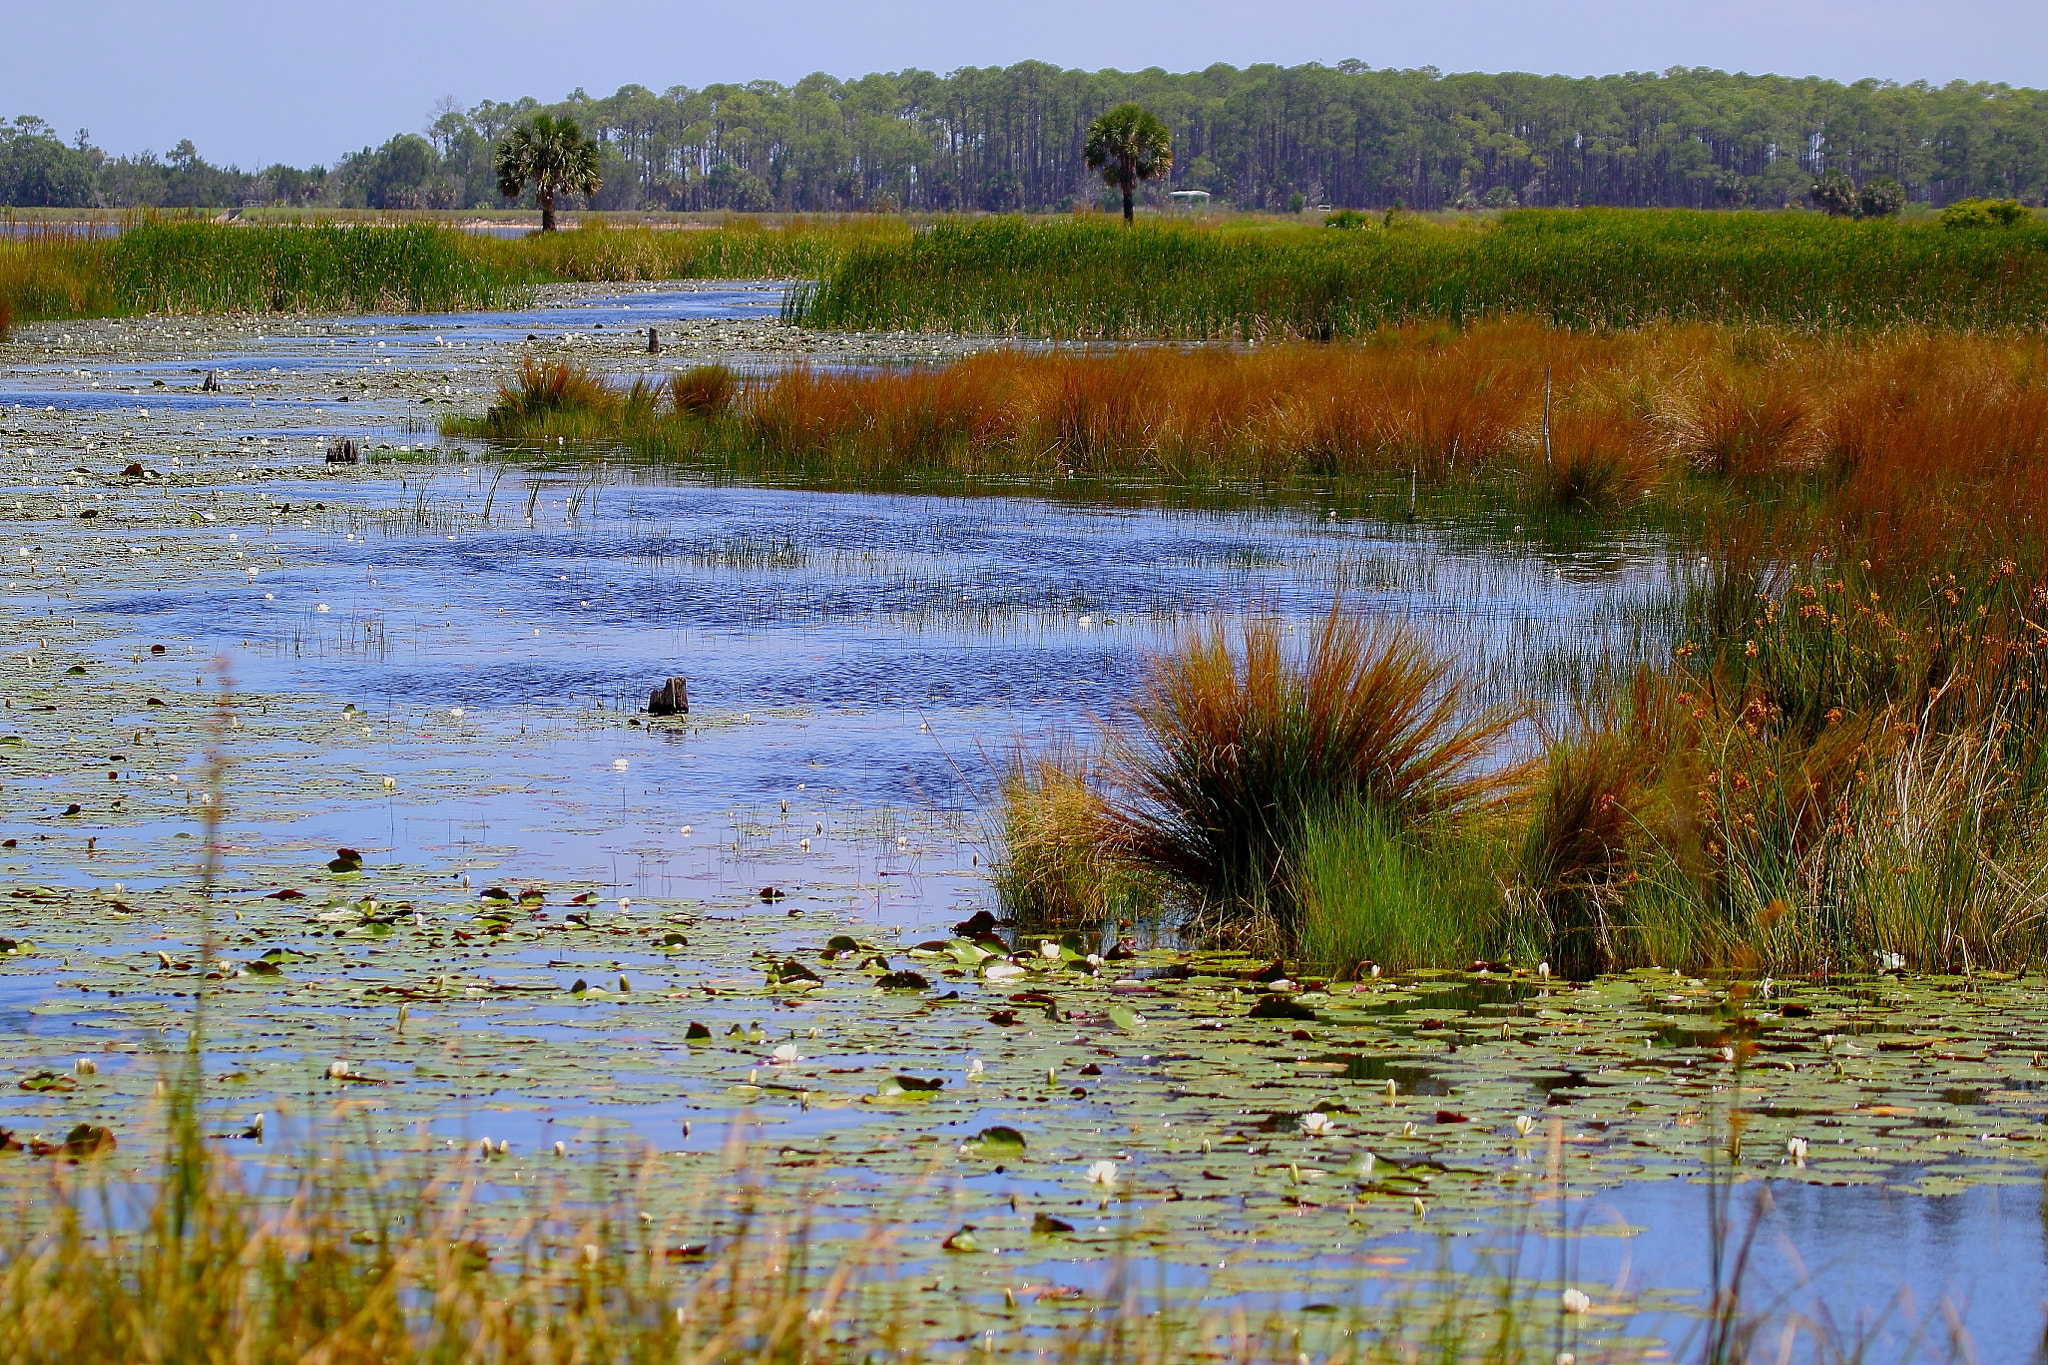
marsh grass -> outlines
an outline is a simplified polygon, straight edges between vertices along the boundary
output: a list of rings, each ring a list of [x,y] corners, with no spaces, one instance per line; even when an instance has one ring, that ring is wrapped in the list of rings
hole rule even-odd
[[[642,1362],[713,1363],[1006,1360],[1167,1365],[1196,1358],[1293,1365],[1306,1353],[1330,1365],[1387,1365],[1419,1359],[1499,1365],[1552,1360],[1559,1331],[1555,1286],[1507,1272],[1404,1271],[1361,1258],[1354,1301],[1295,1311],[1144,1287],[1142,1227],[1128,1224],[1100,1294],[1033,1311],[1029,1288],[1004,1296],[996,1284],[935,1298],[931,1276],[909,1232],[880,1207],[865,1228],[829,1231],[737,1147],[681,1208],[651,1202],[658,1153],[507,1181],[498,1157],[431,1144],[393,1154],[357,1138],[305,1153],[236,1160],[200,1131],[196,1085],[186,1076],[154,1174],[131,1171],[109,1152],[40,1162],[14,1153],[5,1172],[13,1217],[0,1243],[0,1360],[12,1365],[96,1365],[108,1361],[216,1362],[220,1365]],[[1634,1358],[1620,1324],[1589,1323],[1570,1332],[1583,1360]]]
[[[1002,851],[992,874],[998,900],[1024,932],[1059,932],[1090,929],[1141,915],[1157,902],[1160,886],[1108,836],[1106,809],[1095,758],[1071,743],[1038,752],[1012,755],[999,793],[997,826],[993,843]]]
[[[1716,629],[1738,631],[1757,592],[1783,589],[1782,567],[1823,558],[1872,562],[1876,587],[2013,558],[2029,574],[2048,566],[2037,508],[2048,504],[2048,344],[2034,339],[1912,333],[1860,340],[1690,326],[1599,338],[1512,320],[1455,330],[1422,325],[1382,332],[1367,344],[1194,351],[1152,347],[1109,354],[992,352],[933,370],[832,374],[799,367],[748,381],[712,366],[675,376],[667,394],[629,404],[626,390],[587,391],[578,405],[530,404],[515,381],[484,418],[448,418],[444,431],[514,442],[621,441],[641,456],[725,476],[858,488],[1031,486],[1064,496],[1116,486],[1253,493],[1315,487],[1385,517],[1446,510],[1528,524],[1561,543],[1602,529],[1662,529],[1701,544],[1721,592]]]
[[[153,216],[130,218],[115,235],[87,235],[56,227],[0,242],[0,302],[22,320],[160,312],[423,312],[498,308],[519,302],[533,285],[567,281],[616,282],[687,278],[782,278],[817,275],[858,244],[874,244],[909,234],[899,220],[861,214],[843,219],[793,219],[771,228],[738,216],[720,227],[688,230],[620,229],[595,223],[571,232],[499,240],[428,222],[362,223],[322,220],[255,226]]]
[[[1392,624],[1366,622],[1338,605],[1304,641],[1291,641],[1281,622],[1266,617],[1197,631],[1172,651],[1154,655],[1129,710],[1130,722],[1108,731],[1103,760],[1105,839],[1119,855],[1194,892],[1210,904],[1263,906],[1290,933],[1298,911],[1296,862],[1315,814],[1362,803],[1395,830],[1470,819],[1514,789],[1521,772],[1499,762],[1503,742],[1519,718],[1511,711],[1468,713],[1462,678],[1414,635]]]
[[[588,218],[577,230],[509,239],[462,234],[465,249],[473,258],[525,283],[569,281],[622,282],[695,278],[724,279],[813,279],[826,274],[853,249],[909,240],[912,227],[896,215],[858,214],[850,215],[793,215],[770,225],[751,215],[729,215],[718,227],[663,230],[641,227],[616,227]]]
[[[2025,226],[2002,233],[1948,233],[1933,225],[1838,220],[1812,215],[1586,209],[1516,211],[1492,225],[1433,226],[1405,216],[1391,226],[1344,233],[1309,228],[1252,232],[1160,223],[1132,227],[1085,221],[947,220],[911,238],[857,247],[820,285],[792,295],[788,315],[809,325],[840,328],[937,330],[1062,338],[1312,340],[1368,336],[1383,327],[1425,319],[1457,324],[1521,314],[1579,329],[1632,328],[1669,320],[1777,324],[1804,330],[1936,327],[2024,328],[2048,315],[2047,227]]]
[[[1303,830],[1292,876],[1300,909],[1299,952],[1309,961],[1354,979],[1367,964],[1398,972],[1515,957],[1508,941],[1511,923],[1502,898],[1512,876],[1512,860],[1495,822],[1402,829],[1369,803],[1355,802],[1309,819]]]
[[[1639,672],[1624,692],[1574,720],[1551,749],[1524,845],[1519,900],[1562,973],[1577,976],[1659,961],[1721,968],[1748,954],[1766,971],[1864,971],[1895,955],[1917,970],[1952,972],[2020,967],[2041,950],[2048,917],[2048,840],[2044,840],[2044,641],[2033,621],[2045,592],[2004,565],[1974,584],[1945,574],[1890,601],[1850,572],[1752,601],[1745,633],[1682,655],[1662,676]]]

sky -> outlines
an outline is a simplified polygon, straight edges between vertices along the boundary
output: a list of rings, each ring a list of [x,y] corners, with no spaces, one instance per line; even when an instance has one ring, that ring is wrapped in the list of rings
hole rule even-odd
[[[11,58],[0,69],[0,118],[36,114],[69,138],[82,128],[110,152],[164,151],[184,137],[216,164],[331,164],[344,153],[426,125],[437,99],[558,99],[577,87],[601,96],[632,82],[654,89],[762,79],[792,82],[816,70],[843,77],[915,67],[939,72],[1037,59],[1068,67],[1197,70],[1209,65],[1358,60],[1373,66],[1590,75],[1694,66],[1783,75],[2048,85],[2048,5],[2039,0],[1528,0],[988,0],[716,0],[183,0],[175,5],[134,0],[0,0],[0,34]]]

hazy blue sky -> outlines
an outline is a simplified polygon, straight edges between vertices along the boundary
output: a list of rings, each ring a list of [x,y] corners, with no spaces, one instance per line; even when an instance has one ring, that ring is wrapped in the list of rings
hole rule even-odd
[[[32,112],[115,151],[162,150],[188,136],[211,161],[330,163],[341,153],[423,125],[437,98],[558,98],[578,86],[600,95],[632,82],[653,88],[766,78],[788,82],[819,69],[842,77],[915,66],[936,71],[1037,59],[1070,66],[1190,70],[1213,64],[1361,60],[1373,66],[1584,74],[1697,65],[1752,72],[1941,81],[1959,78],[2048,86],[2048,4],[2041,0],[1575,0],[1377,0],[1226,3],[1210,0],[891,0],[884,2],[701,0],[188,0],[174,4],[118,0],[0,0],[0,118]]]

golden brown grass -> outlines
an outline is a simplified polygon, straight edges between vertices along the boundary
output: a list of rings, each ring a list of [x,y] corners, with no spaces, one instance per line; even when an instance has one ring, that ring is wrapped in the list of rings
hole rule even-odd
[[[1111,730],[1104,750],[1105,838],[1120,855],[1193,891],[1209,904],[1261,906],[1286,929],[1294,917],[1291,869],[1310,819],[1360,804],[1397,828],[1463,819],[1513,789],[1523,773],[1500,762],[1502,743],[1519,717],[1499,710],[1473,715],[1463,679],[1410,631],[1345,612],[1340,602],[1304,640],[1291,640],[1281,622],[1265,618],[1196,632],[1173,651],[1154,656],[1131,707],[1131,723]]]
[[[1018,753],[1005,774],[1000,794],[997,837],[1002,853],[994,873],[995,887],[1004,907],[1027,932],[1044,932],[1089,929],[1136,912],[1156,897],[1157,888],[1120,850],[1109,834],[1097,760],[1076,747],[1065,745],[1037,753]]]
[[[798,368],[753,381],[680,377],[666,402],[627,414],[623,394],[580,393],[581,407],[509,397],[485,419],[451,426],[510,439],[624,439],[653,457],[716,461],[734,472],[876,487],[915,481],[1109,480],[1270,485],[1306,480],[1373,489],[1413,474],[1423,494],[1477,486],[1529,508],[1597,517],[1654,516],[1679,529],[1750,543],[1759,560],[1727,559],[1733,573],[1816,553],[1871,562],[1880,581],[2014,558],[2029,573],[2048,565],[2040,521],[2048,501],[2048,342],[2038,338],[1906,333],[1868,339],[1690,326],[1597,337],[1510,320],[1464,328],[1408,326],[1350,346],[1283,345],[1235,350],[1132,349],[1109,354],[992,352],[932,370],[837,374]]]

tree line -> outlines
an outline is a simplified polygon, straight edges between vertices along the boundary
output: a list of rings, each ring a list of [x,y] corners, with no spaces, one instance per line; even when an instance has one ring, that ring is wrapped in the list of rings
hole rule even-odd
[[[1744,75],[1699,68],[1589,78],[1380,69],[1348,60],[1334,65],[1215,67],[1192,73],[1069,70],[1037,62],[940,74],[921,71],[653,90],[633,84],[602,98],[578,90],[560,102],[441,102],[423,129],[341,157],[333,168],[242,170],[210,166],[187,140],[165,155],[111,156],[28,115],[0,127],[0,202],[107,207],[282,204],[459,209],[501,205],[494,165],[499,142],[536,113],[572,119],[599,144],[602,185],[588,203],[600,209],[997,211],[1067,209],[1116,198],[1084,164],[1090,122],[1130,100],[1159,116],[1172,134],[1172,169],[1144,194],[1204,189],[1219,202],[1252,209],[1543,206],[1779,207],[1805,198],[1819,177],[1897,180],[1909,200],[1942,203],[1978,197],[2040,203],[2048,196],[2048,91],[1986,83],[1910,84]]]

